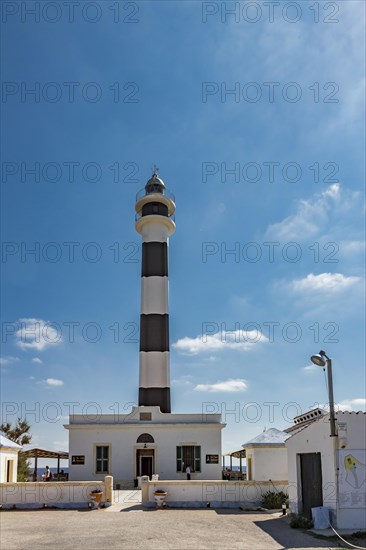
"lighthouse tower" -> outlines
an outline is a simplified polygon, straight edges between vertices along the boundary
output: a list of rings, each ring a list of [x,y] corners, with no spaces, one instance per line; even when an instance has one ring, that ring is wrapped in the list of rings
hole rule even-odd
[[[174,196],[169,192],[155,170],[145,187],[137,194],[135,206],[136,214],[136,230],[142,237],[141,319],[140,324],[139,391],[138,405],[126,414],[113,415],[109,414],[96,416],[71,414],[69,423],[66,427],[69,431],[69,454],[83,459],[70,465],[70,480],[99,480],[101,475],[112,475],[117,486],[144,476],[152,477],[156,471],[165,479],[180,480],[186,478],[186,469],[189,464],[194,479],[211,480],[221,479],[221,431],[225,425],[221,421],[221,415],[214,413],[171,413],[169,353],[168,262],[168,240],[175,230],[174,212],[176,208]]]
[[[142,261],[140,339],[139,368],[139,406],[160,406],[161,412],[171,413],[170,394],[169,338],[168,287],[168,240],[175,230],[174,213],[176,208],[174,196],[165,188],[165,184],[159,177],[155,168],[153,175],[148,181],[144,189],[137,194],[135,207],[136,213],[135,229],[142,236]]]

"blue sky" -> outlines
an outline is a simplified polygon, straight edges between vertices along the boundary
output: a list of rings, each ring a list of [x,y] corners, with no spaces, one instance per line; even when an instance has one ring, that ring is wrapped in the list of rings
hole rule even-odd
[[[2,91],[3,138],[2,155],[2,384],[3,420],[13,421],[27,412],[35,446],[67,449],[67,431],[63,428],[69,413],[127,412],[137,399],[141,245],[134,227],[134,196],[145,185],[155,163],[167,187],[176,195],[176,232],[170,240],[170,311],[172,408],[174,412],[221,412],[227,425],[223,433],[223,451],[235,449],[267,427],[287,428],[293,416],[327,401],[326,381],[321,369],[310,367],[310,355],[324,349],[333,359],[335,400],[342,408],[365,409],[364,300],[364,147],[364,2],[279,3],[271,15],[263,2],[239,2],[236,15],[225,14],[233,2],[84,2],[74,8],[74,18],[62,3],[31,15],[16,1],[3,6]]]

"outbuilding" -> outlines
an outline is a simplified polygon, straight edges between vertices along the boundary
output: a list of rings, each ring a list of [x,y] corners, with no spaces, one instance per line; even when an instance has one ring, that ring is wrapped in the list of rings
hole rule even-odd
[[[0,433],[0,483],[15,482],[17,481],[18,455],[19,451],[23,448],[18,444],[10,440],[2,433]]]
[[[320,507],[329,508],[331,525],[344,529],[366,530],[366,413],[360,412],[336,412],[336,429],[337,433],[335,437],[330,436],[329,414],[322,415],[309,424],[295,432],[286,441],[288,457],[289,505],[292,513],[298,513],[311,517],[311,508]]]
[[[287,480],[288,471],[287,470],[287,450],[285,445],[285,441],[290,435],[275,428],[271,428],[266,430],[251,440],[242,445],[246,453],[246,472],[248,481],[282,481]]]

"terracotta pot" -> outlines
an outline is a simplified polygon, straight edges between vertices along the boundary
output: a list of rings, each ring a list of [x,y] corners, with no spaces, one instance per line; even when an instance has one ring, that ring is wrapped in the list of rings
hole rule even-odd
[[[104,492],[98,492],[96,493],[90,493],[89,495],[90,499],[98,505],[99,505],[102,499],[103,493]]]
[[[165,500],[167,496],[167,492],[165,491],[155,491],[154,494],[154,498],[156,502],[158,508],[162,508],[166,506]]]

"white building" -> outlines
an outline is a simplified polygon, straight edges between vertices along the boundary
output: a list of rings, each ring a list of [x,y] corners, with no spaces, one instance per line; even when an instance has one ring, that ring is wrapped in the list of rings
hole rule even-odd
[[[248,481],[283,481],[287,480],[288,473],[287,460],[287,450],[285,445],[285,441],[290,435],[275,428],[271,428],[266,430],[253,439],[242,445],[246,452],[246,461],[247,467],[246,472]]]
[[[96,420],[90,421],[85,415],[70,415],[70,423],[66,427],[69,431],[70,459],[69,480],[103,480],[105,475],[112,475],[115,485],[127,486],[134,480],[143,475],[159,474],[160,479],[186,479],[186,467],[190,466],[192,479],[221,479],[221,431],[224,426],[218,414],[185,414],[161,413],[160,407],[133,407],[131,414],[115,416],[111,415],[102,415]]]
[[[292,512],[310,516],[312,507],[324,506],[330,509],[331,523],[338,528],[361,530],[366,529],[366,414],[361,412],[336,412],[337,437],[330,437],[329,414],[324,415],[314,420],[302,429],[301,428],[288,438],[285,443],[288,451],[289,506]]]
[[[10,440],[0,433],[0,483],[13,482],[17,481],[18,453],[22,448],[20,445]]]

